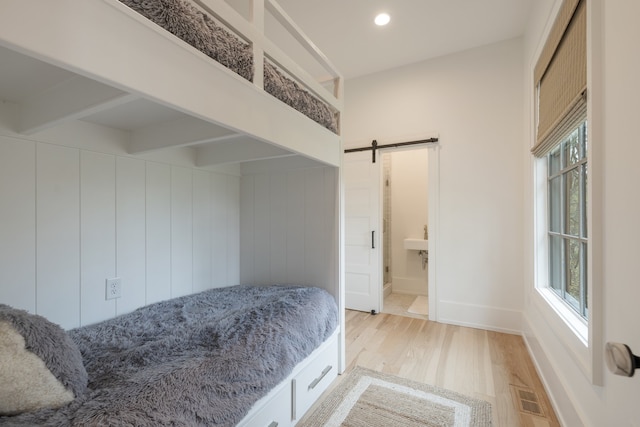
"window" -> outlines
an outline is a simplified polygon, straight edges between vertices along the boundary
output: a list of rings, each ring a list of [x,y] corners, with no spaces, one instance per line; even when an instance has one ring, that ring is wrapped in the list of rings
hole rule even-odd
[[[590,90],[602,97],[597,84],[588,89],[587,69],[588,23],[587,14],[599,9],[590,7],[588,0],[558,0],[559,8],[533,70],[532,101],[532,123],[535,133],[535,142],[531,150],[536,159],[533,163],[533,218],[534,283],[536,291],[531,294],[532,313],[544,320],[530,322],[531,331],[539,327],[539,332],[532,332],[539,341],[554,340],[561,342],[564,350],[557,353],[559,357],[568,357],[594,385],[603,385],[602,258],[602,223],[595,206],[602,204],[602,161],[600,155],[601,140],[595,138],[601,131],[600,122],[601,112],[591,109],[591,118],[587,121]],[[602,53],[599,43],[595,43],[595,58],[599,58]],[[598,72],[591,76],[598,82]],[[592,30],[599,30],[597,24]]]
[[[587,176],[587,141],[586,122],[583,122],[555,147],[547,156],[548,205],[549,277],[549,287],[565,302],[584,319],[588,319],[587,276]]]

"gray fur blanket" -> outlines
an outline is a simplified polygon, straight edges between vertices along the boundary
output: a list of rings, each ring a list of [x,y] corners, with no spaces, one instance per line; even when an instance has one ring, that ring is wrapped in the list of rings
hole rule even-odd
[[[96,426],[233,426],[243,418],[254,403],[289,375],[295,365],[306,357],[336,329],[338,316],[335,301],[327,292],[318,288],[286,286],[237,286],[216,289],[147,306],[125,315],[93,325],[71,330],[69,334],[80,350],[89,378],[88,391],[68,405],[56,410],[42,410],[11,417],[0,417],[0,425]]]

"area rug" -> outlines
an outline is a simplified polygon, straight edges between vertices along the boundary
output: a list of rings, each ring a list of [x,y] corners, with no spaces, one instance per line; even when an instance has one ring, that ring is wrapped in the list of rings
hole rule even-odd
[[[428,315],[428,297],[420,295],[416,297],[416,298],[407,311],[414,314]]]
[[[416,427],[420,426],[439,427],[488,427],[492,425],[491,407],[490,403],[426,384],[413,381],[359,367],[355,367],[330,393],[310,416],[304,420],[297,427],[341,426],[348,427]]]

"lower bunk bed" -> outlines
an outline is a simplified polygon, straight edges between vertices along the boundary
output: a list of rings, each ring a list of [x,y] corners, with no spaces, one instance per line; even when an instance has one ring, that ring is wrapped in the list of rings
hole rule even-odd
[[[110,320],[65,332],[42,317],[0,305],[0,342],[22,344],[24,351],[38,357],[67,393],[68,402],[29,407],[36,389],[4,388],[6,401],[0,409],[0,425],[89,426],[125,425],[138,426],[277,426],[294,425],[335,378],[338,370],[338,312],[334,297],[320,288],[282,285],[243,286],[216,289],[153,304]],[[0,371],[5,376],[24,375],[24,366]],[[12,353],[17,366],[26,358],[17,351]],[[79,352],[81,366],[73,366],[73,351]],[[60,352],[70,350],[71,358]],[[28,375],[37,376],[32,367]]]

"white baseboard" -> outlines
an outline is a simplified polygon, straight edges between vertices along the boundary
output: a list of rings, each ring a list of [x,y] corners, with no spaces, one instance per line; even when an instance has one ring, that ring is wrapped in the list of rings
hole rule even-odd
[[[521,335],[522,313],[523,312],[516,310],[461,303],[441,300],[437,304],[438,322],[507,333]]]

